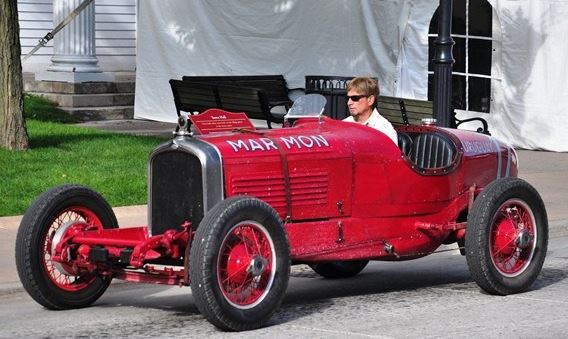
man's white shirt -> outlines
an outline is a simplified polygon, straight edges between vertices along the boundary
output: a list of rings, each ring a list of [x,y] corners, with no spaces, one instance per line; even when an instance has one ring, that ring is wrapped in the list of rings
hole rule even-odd
[[[369,118],[365,124],[370,127],[374,128],[380,131],[386,135],[397,145],[398,145],[397,133],[390,122],[385,118],[381,116],[376,108],[375,108]],[[355,122],[354,117],[350,116],[342,120],[348,122]]]

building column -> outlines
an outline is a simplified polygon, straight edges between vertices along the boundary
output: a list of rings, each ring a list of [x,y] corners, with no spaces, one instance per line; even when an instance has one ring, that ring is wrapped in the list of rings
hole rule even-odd
[[[75,83],[90,82],[112,81],[115,78],[110,74],[104,73],[98,63],[98,59],[96,55],[95,30],[95,3],[92,2],[64,28],[55,35],[54,40],[54,53],[51,59],[51,64],[46,71],[36,75],[36,80],[58,81]],[[54,27],[64,20],[71,12],[81,4],[82,0],[53,0],[53,15]]]

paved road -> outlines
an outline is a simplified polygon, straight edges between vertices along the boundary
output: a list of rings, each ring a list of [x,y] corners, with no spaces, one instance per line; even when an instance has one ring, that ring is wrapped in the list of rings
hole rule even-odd
[[[568,236],[568,153],[520,151],[520,176],[535,186],[545,201],[554,238],[542,275],[531,292],[507,297],[494,297],[481,293],[471,279],[463,257],[450,253],[436,254],[420,260],[398,263],[372,263],[359,277],[342,281],[327,281],[316,276],[308,269],[295,268],[283,307],[273,318],[272,326],[252,332],[254,337],[359,337],[363,338],[436,337],[495,337],[504,338],[565,337],[568,332]],[[46,311],[32,301],[21,289],[14,267],[14,247],[15,233],[20,217],[0,217],[0,338],[28,337],[76,337],[85,336],[108,337],[151,337],[229,336],[217,331],[197,312],[189,288],[174,288],[120,283],[113,285],[94,307],[80,310],[59,312]],[[146,221],[144,206],[119,208],[120,225],[144,225]],[[237,337],[249,337],[252,333],[230,335]]]
[[[374,262],[358,276],[349,280],[333,281],[322,279],[306,267],[295,267],[283,306],[277,313],[268,327],[248,333],[223,333],[218,331],[198,313],[189,288],[168,287],[122,283],[113,285],[94,306],[85,309],[59,312],[45,310],[35,303],[24,292],[0,296],[0,338],[29,337],[169,337],[247,337],[276,338],[299,337],[324,338],[508,338],[562,338],[568,333],[568,237],[551,238],[547,259],[540,277],[530,292],[506,297],[492,296],[482,293],[471,279],[464,258],[455,251],[435,254],[419,260],[395,263]]]

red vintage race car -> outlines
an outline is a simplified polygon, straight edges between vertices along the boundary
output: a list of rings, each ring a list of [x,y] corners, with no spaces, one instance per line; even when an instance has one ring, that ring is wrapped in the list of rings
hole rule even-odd
[[[329,119],[320,114],[325,100],[316,94],[298,99],[286,117],[291,127],[274,130],[254,130],[246,118],[219,111],[208,112],[195,122],[199,133],[188,132],[186,120],[182,119],[174,139],[154,149],[149,160],[149,227],[119,228],[110,205],[93,190],[78,185],[66,185],[52,189],[41,195],[24,216],[16,240],[16,259],[19,276],[27,292],[39,303],[49,309],[67,309],[87,306],[99,298],[114,278],[137,282],[190,286],[198,308],[211,323],[224,330],[247,330],[263,326],[279,306],[286,292],[291,264],[306,264],[324,278],[344,278],[356,275],[372,260],[398,261],[418,258],[432,253],[443,244],[457,243],[465,256],[473,278],[483,290],[491,294],[506,295],[527,290],[538,276],[546,255],[548,236],[547,216],[542,199],[533,187],[517,177],[518,158],[513,149],[484,134],[438,127],[432,124],[397,126],[399,146],[380,132],[366,126]]]

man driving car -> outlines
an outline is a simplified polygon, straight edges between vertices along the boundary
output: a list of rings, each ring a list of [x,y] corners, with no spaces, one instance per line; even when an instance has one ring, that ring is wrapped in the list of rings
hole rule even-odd
[[[391,123],[386,119],[380,115],[378,111],[374,106],[379,94],[379,88],[378,83],[375,79],[368,77],[356,77],[351,81],[347,87],[347,104],[351,115],[342,121],[353,122],[363,124],[376,129],[382,132],[386,135],[397,145],[397,134]]]

